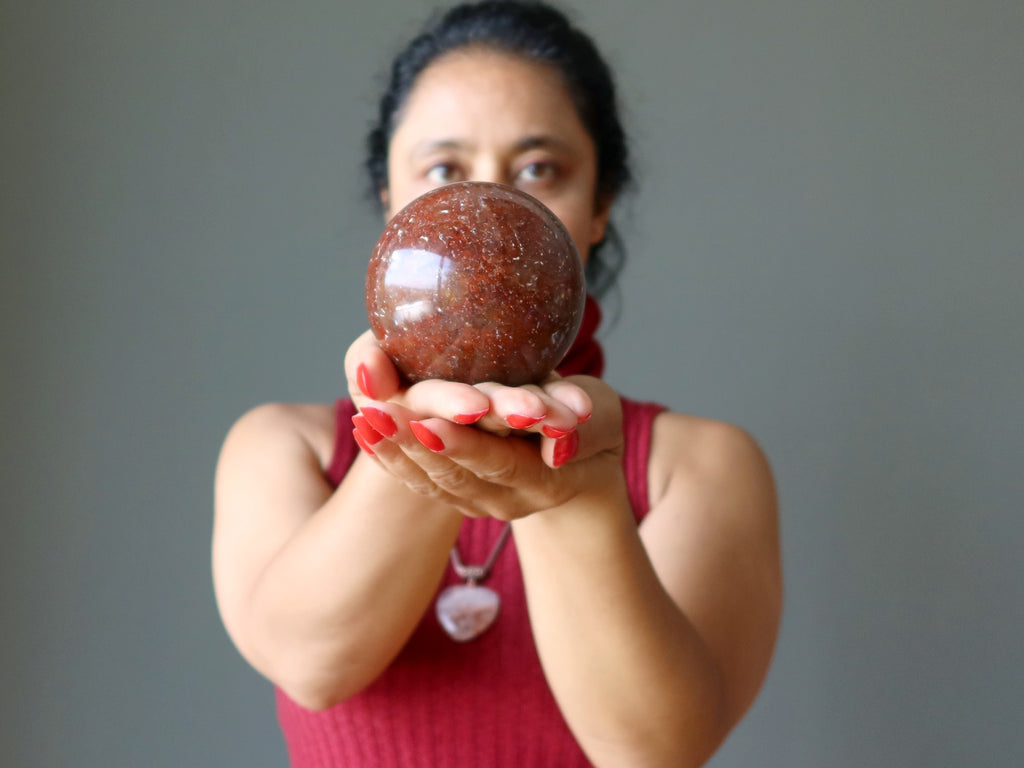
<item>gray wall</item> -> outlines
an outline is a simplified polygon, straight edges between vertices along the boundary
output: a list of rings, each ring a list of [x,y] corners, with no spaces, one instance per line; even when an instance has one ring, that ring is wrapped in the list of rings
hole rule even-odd
[[[584,19],[619,71],[642,183],[621,213],[633,260],[622,284],[622,320],[605,335],[612,382],[630,394],[740,423],[762,440],[776,468],[782,501],[787,604],[776,660],[759,703],[714,761],[714,766],[1024,765],[1019,701],[1024,690],[1024,525],[1022,514],[1024,296],[1024,5],[1017,0],[766,1],[585,3]],[[7,766],[276,766],[284,763],[268,685],[246,667],[225,638],[214,609],[208,563],[212,474],[219,442],[234,417],[261,400],[328,400],[340,391],[342,352],[364,324],[361,289],[364,265],[381,224],[361,197],[360,149],[382,69],[398,43],[418,25],[428,4],[393,1],[288,3],[8,0],[0,9],[2,336],[0,480],[3,490],[0,764]]]

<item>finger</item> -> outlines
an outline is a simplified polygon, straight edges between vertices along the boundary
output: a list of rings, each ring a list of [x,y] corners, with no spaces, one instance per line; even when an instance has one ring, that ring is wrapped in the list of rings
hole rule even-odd
[[[401,386],[400,376],[392,361],[380,347],[371,330],[367,330],[352,343],[346,352],[344,366],[350,397],[357,402],[367,399],[378,400],[388,399],[398,392]]]
[[[372,456],[385,470],[412,490],[424,496],[452,503],[444,489],[431,479],[428,468],[422,465],[423,459],[430,463],[432,458],[435,464],[442,460],[416,440],[411,431],[409,421],[401,418],[396,407],[388,403],[363,407],[362,411],[353,416],[353,435],[362,450]]]
[[[409,457],[414,459],[436,485],[462,510],[508,520],[551,506],[551,490],[555,474],[541,461],[536,442],[525,437],[499,437],[478,429],[457,425],[446,420],[434,418],[410,422],[410,428],[417,440],[430,456],[417,455],[417,450],[403,445]]]
[[[566,378],[558,377],[548,379],[540,385],[545,394],[552,399],[560,403],[573,412],[577,419],[578,423],[584,423],[590,419],[593,411],[593,402],[588,392],[573,378]]]
[[[411,410],[425,418],[434,417],[444,418],[460,424],[473,424],[478,422],[488,414],[491,404],[487,396],[472,385],[433,379],[420,382],[411,386],[404,395],[403,403]]]
[[[540,454],[544,462],[550,467],[559,468],[571,463],[581,462],[603,453],[611,453],[620,457],[623,449],[622,416],[621,401],[617,393],[605,384],[595,379],[591,379],[583,384],[590,392],[579,389],[592,408],[590,417],[572,433],[557,438],[543,437],[541,441]]]
[[[373,428],[361,413],[356,413],[351,418],[353,429],[353,436],[358,446],[362,451],[370,456],[375,456],[374,446],[384,439],[383,435]]]
[[[474,438],[485,437],[495,442],[489,449],[501,448],[504,441],[466,426],[459,425],[442,418],[414,419],[415,414],[394,402],[363,407],[361,417],[383,437],[372,447],[379,462],[415,492],[454,506],[464,514],[475,516],[493,514],[500,515],[512,506],[509,501],[518,490],[493,483],[488,478],[481,478],[446,455],[449,444],[457,443],[460,435],[478,443]],[[540,464],[534,447],[534,463]]]
[[[435,457],[416,456],[415,461],[450,502],[465,513],[511,520],[564,503],[621,466],[621,451],[607,450],[598,458],[598,439],[614,445],[616,431],[621,439],[621,430],[606,429],[596,435],[591,446],[591,462],[576,458],[583,438],[575,431],[557,440],[542,438],[548,444],[546,461],[535,441],[526,436],[497,437],[478,429],[461,426],[442,419],[427,419],[409,424],[420,443]],[[614,414],[609,413],[609,422],[614,422]],[[416,451],[408,451],[411,458]]]
[[[478,390],[487,395],[490,401],[490,411],[487,417],[481,421],[481,426],[485,429],[499,433],[509,428],[557,437],[564,435],[575,429],[578,422],[576,415],[570,408],[548,394],[540,387],[533,385],[510,387],[493,382],[476,384]]]

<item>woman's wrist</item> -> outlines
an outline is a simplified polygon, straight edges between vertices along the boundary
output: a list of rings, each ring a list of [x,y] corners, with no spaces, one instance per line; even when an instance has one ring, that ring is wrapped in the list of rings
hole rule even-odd
[[[635,531],[636,525],[630,505],[625,479],[617,459],[614,466],[600,471],[596,469],[587,473],[593,482],[581,484],[581,490],[562,503],[521,518],[513,523],[513,528],[517,533],[517,539],[539,537],[546,541],[556,541],[559,547],[591,546],[593,539],[610,535],[617,536],[624,531]],[[573,467],[569,466],[559,471],[572,471]]]

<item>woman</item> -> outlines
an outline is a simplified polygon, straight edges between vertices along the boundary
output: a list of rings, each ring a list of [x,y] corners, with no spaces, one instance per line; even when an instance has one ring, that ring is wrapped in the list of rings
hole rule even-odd
[[[266,405],[243,416],[226,438],[217,472],[214,571],[218,602],[227,630],[245,658],[276,685],[280,718],[293,766],[342,766],[680,766],[704,763],[752,703],[767,671],[779,622],[781,591],[775,496],[769,467],[753,439],[735,427],[623,398],[602,382],[597,303],[590,299],[583,330],[559,371],[538,387],[427,381],[406,387],[368,331],[353,343],[345,357],[349,397],[333,405]],[[591,288],[603,281],[612,203],[629,177],[611,77],[589,39],[546,5],[498,2],[456,7],[409,45],[396,60],[370,145],[368,168],[387,217],[432,187],[460,180],[492,181],[518,187],[544,202],[565,223],[585,261]],[[479,624],[461,625],[446,596],[468,579],[490,612]]]

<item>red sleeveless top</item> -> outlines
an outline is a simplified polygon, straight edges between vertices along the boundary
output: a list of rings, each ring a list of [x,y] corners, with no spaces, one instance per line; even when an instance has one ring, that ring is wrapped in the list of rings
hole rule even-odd
[[[276,690],[278,717],[293,768],[467,768],[485,766],[583,768],[590,765],[567,726],[544,677],[531,632],[519,562],[513,536],[502,550],[486,583],[501,596],[501,612],[495,624],[478,639],[457,644],[442,631],[432,610],[428,610],[404,649],[383,674],[364,690],[326,711],[314,712],[297,705],[281,689]],[[662,406],[623,399],[624,467],[631,503],[638,523],[648,511],[647,468],[652,423]],[[457,542],[465,563],[483,563],[499,536],[504,523],[491,519],[466,519]],[[356,410],[349,399],[338,401],[335,451],[326,474],[333,486],[339,484],[359,450],[351,437],[351,417]],[[600,350],[585,327],[579,336],[590,343],[584,368],[600,373]],[[450,566],[437,590],[461,581]]]

